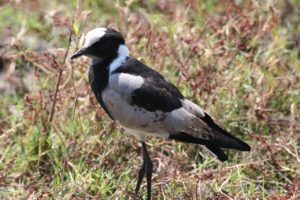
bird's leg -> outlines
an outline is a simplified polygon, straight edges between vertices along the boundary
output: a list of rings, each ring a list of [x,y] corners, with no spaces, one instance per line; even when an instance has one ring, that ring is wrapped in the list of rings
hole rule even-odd
[[[146,143],[144,142],[142,142],[143,152],[144,161],[145,165],[146,176],[147,184],[147,199],[150,200],[151,200],[151,185],[152,173],[153,165],[147,150]]]
[[[139,171],[138,176],[137,184],[135,190],[135,195],[138,195],[138,192],[143,178],[146,172],[147,188],[147,199],[150,200],[151,200],[151,185],[152,171],[153,165],[147,150],[146,143],[144,142],[142,142],[143,161],[143,162],[141,166]]]
[[[143,162],[141,166],[140,167],[138,175],[138,178],[135,190],[135,194],[138,195],[138,192],[143,178],[145,174],[145,160],[143,160]]]

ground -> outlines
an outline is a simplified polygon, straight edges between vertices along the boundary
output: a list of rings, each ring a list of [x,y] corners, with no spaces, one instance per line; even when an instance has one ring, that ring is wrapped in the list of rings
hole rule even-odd
[[[252,148],[251,152],[226,151],[229,155],[229,161],[222,163],[198,146],[150,137],[147,142],[154,165],[153,186],[153,199],[300,199],[300,4],[300,0],[239,1],[194,0],[182,1],[159,0],[143,1],[78,1],[11,1],[5,0],[0,2],[0,174],[0,199],[132,199],[138,170],[141,160],[141,145],[136,139],[128,135],[108,118],[96,101],[89,85],[87,74],[89,59],[83,58],[71,63],[68,57],[83,45],[84,34],[92,28],[102,26],[112,27],[122,32],[132,55],[163,74],[181,90],[185,96],[196,103],[213,116],[219,124],[234,135],[246,141]],[[146,189],[144,181],[140,193],[142,197],[146,198]]]

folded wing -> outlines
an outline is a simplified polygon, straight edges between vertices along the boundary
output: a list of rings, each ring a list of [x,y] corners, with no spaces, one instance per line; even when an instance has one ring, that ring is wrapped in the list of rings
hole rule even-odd
[[[184,142],[200,144],[204,145],[222,161],[226,160],[227,158],[226,154],[220,148],[228,148],[243,151],[249,151],[250,147],[248,144],[233,136],[216,124],[212,118],[202,109],[198,106],[185,98],[183,96],[175,86],[166,80],[158,73],[135,59],[129,58],[125,64],[113,73],[127,73],[133,75],[138,76],[143,78],[143,83],[138,87],[131,91],[130,94],[124,94],[131,105],[139,107],[150,113],[160,112],[161,113],[165,113],[167,117],[161,120],[159,123],[166,123],[161,127],[167,127],[169,131],[169,138]]]

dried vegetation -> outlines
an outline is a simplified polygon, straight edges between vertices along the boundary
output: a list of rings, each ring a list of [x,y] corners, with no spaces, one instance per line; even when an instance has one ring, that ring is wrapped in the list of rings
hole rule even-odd
[[[88,59],[83,58],[71,64],[68,58],[82,43],[84,33],[96,26],[108,26],[116,28],[124,34],[131,54],[162,73],[178,86],[183,93],[210,113],[230,132],[248,142],[253,150],[249,153],[228,151],[230,162],[220,163],[196,145],[189,145],[152,138],[148,142],[155,168],[153,192],[155,199],[300,199],[300,4],[299,0],[241,1],[199,1],[195,0],[181,1],[160,0],[116,2],[108,1],[52,1],[5,1],[0,3],[0,107],[0,199],[129,199],[136,182],[135,178],[140,162],[140,146],[135,139],[127,135],[109,120],[94,98],[87,79]]]

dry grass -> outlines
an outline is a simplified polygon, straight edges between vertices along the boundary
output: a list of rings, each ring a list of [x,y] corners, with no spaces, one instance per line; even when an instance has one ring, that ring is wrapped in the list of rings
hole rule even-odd
[[[155,169],[153,192],[154,199],[300,199],[300,24],[300,4],[299,0],[259,1],[201,1],[192,0],[183,2],[166,0],[117,2],[103,1],[99,3],[90,0],[81,2],[57,1],[50,2],[38,1],[9,1],[0,3],[0,32],[2,37],[0,47],[0,199],[130,199],[136,181],[135,177],[141,160],[139,143],[126,134],[110,121],[93,96],[87,79],[88,59],[84,58],[71,64],[68,58],[82,43],[84,33],[96,26],[109,26],[120,30],[126,39],[131,54],[168,77],[186,96],[205,109],[228,130],[251,145],[253,150],[249,153],[229,151],[229,162],[220,163],[196,145],[189,145],[153,138],[148,140]],[[143,196],[146,188],[142,187]]]

